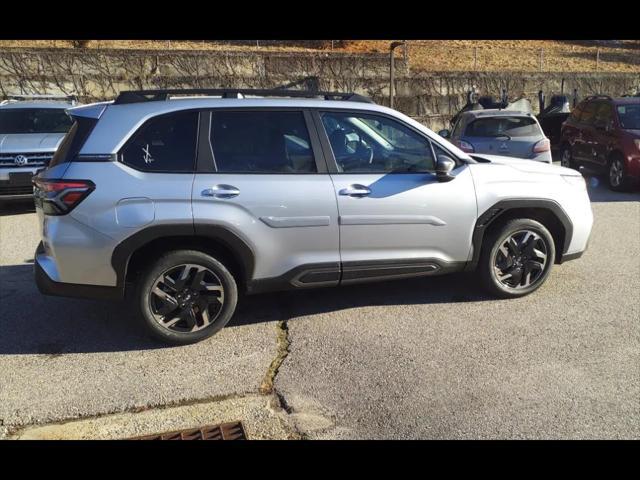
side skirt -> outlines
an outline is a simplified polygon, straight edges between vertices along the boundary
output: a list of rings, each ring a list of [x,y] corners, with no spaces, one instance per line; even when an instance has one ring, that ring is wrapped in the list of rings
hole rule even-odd
[[[443,274],[456,272],[464,270],[466,262],[445,262],[435,259],[406,259],[356,262],[330,263],[303,265],[295,268],[278,277],[254,280],[248,284],[247,293],[251,294],[264,292],[354,284]]]

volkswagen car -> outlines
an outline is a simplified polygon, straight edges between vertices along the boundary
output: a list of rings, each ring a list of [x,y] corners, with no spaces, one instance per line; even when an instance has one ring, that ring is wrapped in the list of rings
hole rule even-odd
[[[39,169],[47,167],[60,143],[72,125],[72,121],[65,110],[76,105],[75,97],[41,96],[16,96],[0,103],[0,201],[18,199],[31,199],[33,194],[32,177]]]

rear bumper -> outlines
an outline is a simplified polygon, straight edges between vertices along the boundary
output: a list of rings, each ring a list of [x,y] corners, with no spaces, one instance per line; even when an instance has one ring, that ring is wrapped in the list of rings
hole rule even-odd
[[[101,299],[118,300],[124,298],[124,293],[123,289],[116,287],[77,284],[55,281],[50,276],[58,276],[53,272],[47,272],[47,269],[55,268],[51,262],[47,262],[44,253],[44,249],[41,242],[36,251],[34,265],[34,275],[36,284],[39,291],[44,295],[80,298]]]

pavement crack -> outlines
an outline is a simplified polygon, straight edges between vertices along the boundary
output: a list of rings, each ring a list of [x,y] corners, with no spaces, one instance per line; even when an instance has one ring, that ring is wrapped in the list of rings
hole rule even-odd
[[[285,415],[278,415],[282,424],[283,428],[289,432],[289,439],[295,440],[306,439],[305,434],[298,429],[296,423],[292,422],[289,416],[293,413],[293,409],[288,403],[282,393],[275,388],[275,380],[280,368],[290,352],[290,348],[291,342],[289,334],[288,322],[292,316],[289,304],[281,298],[278,303],[283,319],[277,322],[277,351],[264,376],[259,388],[259,394],[269,396],[268,407],[274,412],[284,412]]]
[[[287,320],[282,320],[277,322],[277,349],[276,354],[269,366],[264,376],[259,389],[260,394],[265,395],[269,395],[274,393],[274,385],[275,379],[281,366],[288,355],[290,346],[289,332]]]

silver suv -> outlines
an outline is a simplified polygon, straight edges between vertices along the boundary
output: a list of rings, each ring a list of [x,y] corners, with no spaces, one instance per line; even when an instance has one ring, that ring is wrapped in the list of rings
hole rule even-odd
[[[407,116],[352,94],[243,90],[159,90],[122,93],[113,103],[98,103],[68,110],[75,123],[49,166],[35,178],[35,199],[43,238],[35,257],[35,278],[43,294],[108,298],[132,297],[148,330],[164,341],[179,344],[194,342],[215,334],[231,319],[241,293],[342,285],[359,282],[478,270],[483,285],[497,297],[520,297],[542,286],[554,264],[579,257],[585,250],[592,226],[592,213],[583,177],[575,170],[524,160],[467,154]]]
[[[47,166],[59,144],[73,123],[64,110],[75,105],[75,96],[64,96],[36,95],[34,96],[12,96],[0,103],[0,201],[27,198],[32,198],[33,192],[31,180],[36,171]]]

